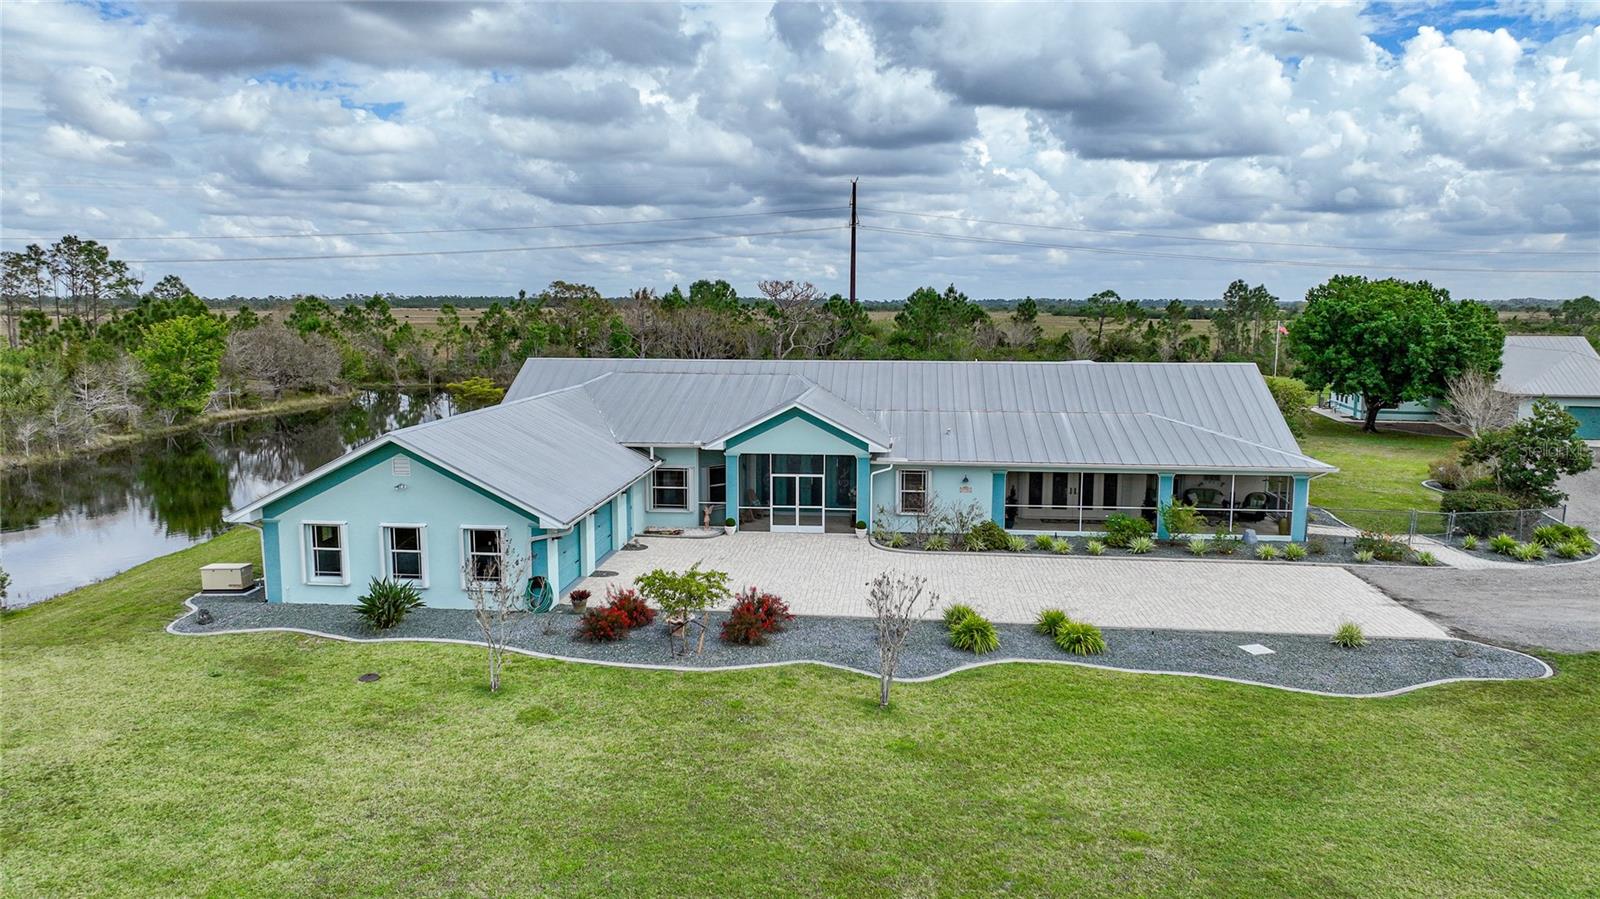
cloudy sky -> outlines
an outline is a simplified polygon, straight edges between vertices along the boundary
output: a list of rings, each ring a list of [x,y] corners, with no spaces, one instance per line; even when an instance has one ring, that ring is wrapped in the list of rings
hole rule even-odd
[[[103,240],[152,280],[174,271],[206,295],[312,292],[509,293],[560,278],[591,283],[609,293],[723,276],[748,293],[760,277],[797,277],[846,290],[848,182],[861,179],[860,296],[898,299],[918,285],[955,282],[974,297],[1081,296],[1106,287],[1134,297],[1213,297],[1239,276],[1293,298],[1336,271],[1428,278],[1465,297],[1600,295],[1600,3],[1344,5],[1283,0],[1267,3],[1016,5],[507,5],[476,3],[0,3],[0,228],[6,249],[69,232]]]

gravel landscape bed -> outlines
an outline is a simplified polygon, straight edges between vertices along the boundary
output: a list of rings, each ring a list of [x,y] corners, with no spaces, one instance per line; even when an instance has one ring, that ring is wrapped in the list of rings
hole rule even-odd
[[[1381,694],[1448,679],[1528,679],[1549,674],[1543,662],[1521,653],[1462,640],[1374,639],[1358,650],[1330,646],[1327,636],[1106,628],[1107,653],[1086,658],[1069,655],[1026,625],[999,624],[1000,650],[980,657],[950,648],[940,621],[930,620],[915,625],[903,653],[900,678],[930,679],[979,662],[1026,661],[1074,662],[1131,671],[1193,673],[1286,688],[1346,695]],[[803,615],[762,647],[727,645],[713,631],[707,635],[703,656],[671,657],[664,630],[659,624],[633,631],[626,639],[611,643],[586,643],[572,637],[578,618],[562,608],[545,616],[519,612],[510,626],[510,645],[521,650],[578,661],[700,669],[811,661],[873,673],[878,659],[870,619]],[[419,608],[397,627],[381,633],[370,629],[348,605],[267,604],[256,599],[199,595],[189,602],[210,615],[211,622],[200,625],[198,610],[180,617],[168,629],[182,635],[204,635],[264,629],[307,630],[350,639],[440,639],[477,642],[480,637],[470,611]],[[1259,643],[1273,650],[1271,655],[1252,655],[1239,647]]]

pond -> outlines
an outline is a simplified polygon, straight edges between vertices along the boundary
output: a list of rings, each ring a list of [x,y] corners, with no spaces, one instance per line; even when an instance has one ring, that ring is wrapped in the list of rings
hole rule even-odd
[[[418,392],[363,391],[346,404],[310,412],[241,420],[90,454],[59,463],[9,471],[0,477],[0,564],[11,576],[8,606],[25,606],[107,577],[148,560],[208,539],[226,530],[223,514],[389,431],[441,418],[453,411],[447,395]]]

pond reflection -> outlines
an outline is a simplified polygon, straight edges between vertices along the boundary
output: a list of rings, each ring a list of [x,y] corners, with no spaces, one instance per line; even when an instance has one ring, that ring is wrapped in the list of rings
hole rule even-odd
[[[317,411],[228,423],[41,466],[8,472],[0,480],[0,562],[12,577],[9,605],[27,605],[222,533],[224,512],[267,492],[391,430],[433,420],[452,412],[447,395],[396,391],[369,391],[358,394],[350,403]]]

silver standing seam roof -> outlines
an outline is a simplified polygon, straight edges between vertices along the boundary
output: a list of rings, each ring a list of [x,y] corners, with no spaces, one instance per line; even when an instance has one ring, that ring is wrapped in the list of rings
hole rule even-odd
[[[1586,338],[1577,336],[1518,335],[1506,337],[1503,348],[1502,365],[1497,384],[1498,390],[1520,396],[1585,397],[1600,397],[1600,355]]]
[[[618,359],[533,358],[526,361],[507,394],[507,401],[579,386],[589,394],[619,440],[626,444],[716,446],[716,441],[793,404],[887,449],[880,462],[1165,468],[1177,470],[1260,469],[1323,474],[1336,469],[1301,453],[1255,365],[1221,363],[963,362]]]

